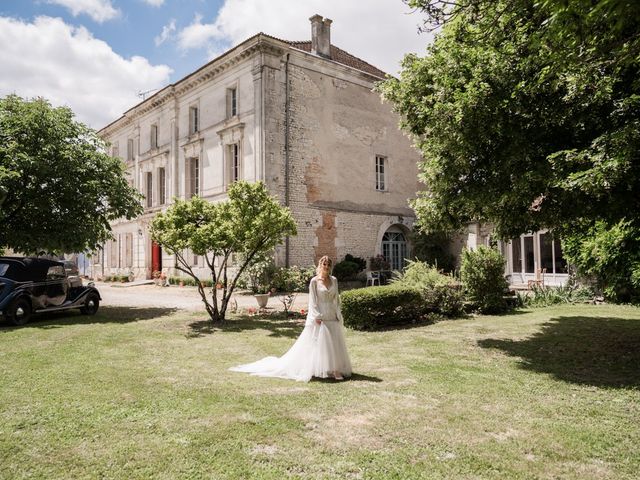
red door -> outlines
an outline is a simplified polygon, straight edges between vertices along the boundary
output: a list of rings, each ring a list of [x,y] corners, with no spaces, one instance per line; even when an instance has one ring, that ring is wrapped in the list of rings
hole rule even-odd
[[[153,241],[152,243],[152,272],[161,271],[162,267],[161,247]]]

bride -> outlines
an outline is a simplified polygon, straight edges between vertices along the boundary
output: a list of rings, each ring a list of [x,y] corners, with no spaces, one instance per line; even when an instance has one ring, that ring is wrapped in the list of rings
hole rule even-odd
[[[280,357],[267,357],[255,362],[231,368],[232,371],[244,372],[259,376],[284,378],[307,382],[313,377],[342,379],[351,376],[352,368],[345,342],[337,279],[330,275],[333,261],[327,256],[323,256],[318,263],[315,276],[311,281],[309,287],[309,301],[308,312],[304,330],[290,349]]]

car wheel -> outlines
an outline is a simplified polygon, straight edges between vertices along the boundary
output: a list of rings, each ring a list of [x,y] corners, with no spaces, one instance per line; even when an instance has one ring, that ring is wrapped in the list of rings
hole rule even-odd
[[[99,305],[99,296],[95,293],[91,293],[87,295],[85,301],[84,306],[80,308],[81,313],[88,315],[94,315],[98,311]]]
[[[20,298],[15,301],[9,308],[7,315],[8,319],[15,325],[18,326],[26,324],[29,320],[31,316],[32,310],[31,304],[28,300],[24,298]]]

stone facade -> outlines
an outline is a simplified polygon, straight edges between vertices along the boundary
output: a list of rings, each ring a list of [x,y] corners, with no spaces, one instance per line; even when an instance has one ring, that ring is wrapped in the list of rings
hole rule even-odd
[[[132,182],[145,196],[145,213],[135,221],[118,221],[112,225],[115,237],[96,258],[95,275],[101,276],[131,271],[137,278],[149,278],[155,268],[173,274],[174,259],[153,246],[147,229],[154,214],[167,208],[173,198],[188,198],[195,193],[213,202],[225,200],[227,187],[236,177],[248,181],[262,180],[282,204],[290,207],[298,226],[298,234],[276,249],[277,264],[308,266],[325,253],[340,262],[347,253],[366,258],[381,253],[384,234],[390,227],[407,234],[413,223],[413,213],[407,203],[419,188],[417,177],[418,153],[398,128],[398,118],[372,89],[383,72],[330,44],[330,20],[315,15],[312,20],[313,42],[287,42],[260,33],[232,49],[190,75],[150,97],[101,130],[100,135],[112,144],[113,154],[124,158]],[[190,256],[195,265],[203,260]]]

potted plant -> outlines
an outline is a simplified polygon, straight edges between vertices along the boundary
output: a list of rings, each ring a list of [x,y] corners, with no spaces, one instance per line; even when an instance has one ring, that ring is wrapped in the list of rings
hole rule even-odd
[[[254,296],[260,308],[267,308],[268,300],[270,296],[270,292],[268,286],[265,287],[261,286],[254,290]]]
[[[250,287],[260,308],[266,308],[270,294],[270,273],[272,269],[272,264],[270,260],[265,258],[266,259],[261,259],[248,267],[247,272],[250,283]]]

